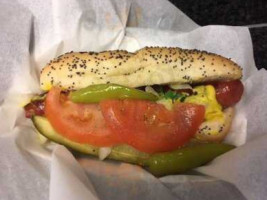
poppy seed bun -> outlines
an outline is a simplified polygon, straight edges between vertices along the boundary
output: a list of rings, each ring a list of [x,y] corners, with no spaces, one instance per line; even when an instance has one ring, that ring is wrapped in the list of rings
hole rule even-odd
[[[80,89],[93,84],[110,83],[114,83],[130,87],[135,87],[158,84],[179,83],[183,84],[188,83],[198,83],[217,80],[231,80],[240,79],[242,75],[242,70],[236,63],[224,57],[204,51],[194,50],[189,50],[178,48],[150,47],[146,47],[133,53],[119,50],[102,52],[98,53],[93,52],[67,53],[53,60],[42,70],[40,79],[41,89],[47,91],[53,86],[58,86],[64,89]]]
[[[223,112],[223,120],[216,120],[206,121],[201,124],[195,136],[195,137],[198,141],[209,142],[222,142],[225,137],[228,133],[232,123],[232,120],[234,116],[235,112],[233,107],[228,107],[230,108],[226,108]],[[212,134],[212,132],[216,132],[218,134]]]

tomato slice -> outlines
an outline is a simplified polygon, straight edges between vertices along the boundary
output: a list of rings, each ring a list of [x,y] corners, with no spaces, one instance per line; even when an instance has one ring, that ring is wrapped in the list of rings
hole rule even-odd
[[[100,108],[99,104],[77,104],[72,102],[68,99],[66,95],[61,94],[61,90],[58,88],[52,88],[47,95],[45,102],[45,115],[56,131],[67,138],[80,143],[86,143],[97,146],[110,146],[121,142],[117,135],[112,133],[112,131],[107,127]]]
[[[163,105],[152,102],[139,100],[107,100],[100,103],[102,112],[107,124],[113,132],[119,134],[123,141],[141,151],[151,153],[161,152],[174,150],[188,142],[193,137],[201,123],[204,121],[205,106],[185,103],[180,103],[175,105],[173,111],[167,110]]]
[[[241,81],[239,80],[233,80],[235,81],[218,82],[213,84],[216,90],[216,98],[220,104],[224,107],[229,107],[234,105],[238,102],[239,102],[243,93],[244,89],[244,87]]]

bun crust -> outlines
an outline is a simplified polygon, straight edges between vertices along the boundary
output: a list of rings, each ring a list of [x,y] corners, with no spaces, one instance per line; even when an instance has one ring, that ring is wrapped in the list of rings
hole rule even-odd
[[[229,59],[215,54],[197,50],[190,50],[178,48],[150,47],[146,47],[134,53],[119,50],[102,52],[98,53],[92,52],[66,53],[53,60],[42,69],[40,79],[41,89],[47,91],[53,86],[58,86],[64,89],[79,89],[93,84],[108,83],[114,83],[130,87],[136,87],[148,85],[160,84],[179,83],[183,84],[188,83],[198,83],[219,80],[233,80],[242,78],[242,70],[238,65]]]
[[[195,138],[197,141],[208,142],[222,142],[228,133],[232,123],[232,120],[234,116],[235,112],[233,107],[229,107],[224,110],[224,120],[222,121],[211,121],[203,122],[200,126],[197,133],[196,132]],[[210,134],[214,131],[218,133],[219,134],[212,135],[214,134]]]

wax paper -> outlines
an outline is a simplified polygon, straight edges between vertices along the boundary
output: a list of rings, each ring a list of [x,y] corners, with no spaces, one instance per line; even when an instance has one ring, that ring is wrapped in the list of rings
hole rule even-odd
[[[258,71],[255,67],[252,44],[249,32],[246,27],[214,26],[200,27],[170,3],[163,0],[137,1],[104,0],[100,1],[70,0],[63,1],[57,0],[41,1],[21,0],[17,1],[0,1],[0,45],[0,99],[1,103],[0,112],[0,199],[48,199],[52,200],[65,199],[71,200],[92,199],[227,199],[251,199],[260,200],[265,199],[267,192],[266,188],[267,182],[267,138],[266,134],[267,126],[267,110],[265,106],[267,99],[267,72],[263,70]],[[236,107],[236,116],[226,141],[239,147],[217,158],[213,162],[181,175],[174,175],[156,178],[138,166],[112,161],[101,161],[90,156],[78,155],[74,156],[63,146],[47,143],[40,139],[29,119],[25,119],[22,106],[27,102],[32,95],[40,93],[39,84],[39,74],[41,69],[50,59],[69,51],[99,51],[115,49],[124,49],[130,51],[134,51],[145,46],[163,46],[201,49],[229,57],[243,67],[243,81],[245,88],[245,92],[241,101]]]

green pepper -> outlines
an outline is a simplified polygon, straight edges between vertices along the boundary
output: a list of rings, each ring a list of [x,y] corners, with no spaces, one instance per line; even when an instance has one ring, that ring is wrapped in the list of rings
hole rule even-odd
[[[151,156],[146,160],[144,160],[144,164],[148,171],[149,171],[156,176],[161,176],[171,174],[176,174],[181,173],[200,166],[205,164],[209,162],[218,156],[226,152],[235,148],[233,145],[213,143],[207,144],[197,144],[192,146],[184,147],[175,151],[171,152],[161,153],[155,154]]]
[[[147,169],[151,173],[156,176],[161,176],[173,174],[177,174],[185,172],[189,170],[203,165],[209,162],[218,156],[226,152],[235,148],[233,145],[213,143],[207,144],[195,144],[192,146],[183,147],[175,151],[170,152],[158,153],[150,155],[150,154],[140,152],[127,145],[122,145],[112,148],[112,151],[108,158],[122,161],[140,165]]]
[[[151,93],[148,93],[144,91],[115,84],[100,84],[96,85],[91,85],[85,88],[70,93],[70,98],[73,102],[80,103],[97,103],[103,100],[110,99],[134,99],[147,100],[154,101],[159,100],[157,96]]]

